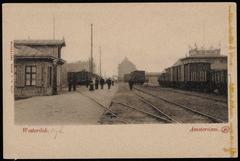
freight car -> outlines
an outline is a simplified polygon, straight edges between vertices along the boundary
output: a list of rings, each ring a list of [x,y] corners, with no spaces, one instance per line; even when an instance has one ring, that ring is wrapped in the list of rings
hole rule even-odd
[[[91,73],[87,71],[83,71],[85,70],[77,72],[76,73],[76,78],[78,85],[85,85],[89,82],[91,81]]]
[[[167,80],[169,80],[167,76],[167,74],[168,73],[164,72],[160,74],[158,78],[159,85],[163,87],[168,87],[169,85],[169,81]]]
[[[91,77],[91,73],[87,71],[86,71],[82,70],[84,71],[74,72],[68,72],[68,81],[70,81],[70,79],[74,79],[75,80],[77,85],[86,85],[89,81],[90,83]]]
[[[223,94],[227,93],[227,71],[225,70],[218,70],[220,71],[212,70],[210,68],[210,63],[204,62],[196,62],[192,63],[188,63],[175,66],[166,69],[166,71],[159,76],[158,81],[160,86],[166,87],[181,88],[181,89],[194,90],[208,92],[213,92],[217,89],[219,93]]]
[[[210,92],[214,92],[216,89],[220,94],[227,95],[227,70],[212,70],[210,71],[209,72],[210,78],[208,86]]]
[[[184,81],[183,88],[185,88],[189,90],[193,90],[192,89],[200,91],[204,91],[208,90],[205,88],[208,86],[209,78],[208,74],[210,70],[210,63],[204,62],[206,63],[200,62],[196,63],[192,63],[184,64]]]
[[[145,71],[139,70],[137,70],[130,73],[130,78],[134,83],[135,84],[142,84],[140,85],[144,84],[145,80],[146,81],[145,75]]]

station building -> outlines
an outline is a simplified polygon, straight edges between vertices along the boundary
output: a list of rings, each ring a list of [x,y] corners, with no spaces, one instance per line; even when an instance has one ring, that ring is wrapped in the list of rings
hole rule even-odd
[[[62,86],[62,80],[61,76],[62,70],[62,66],[65,62],[61,57],[61,50],[65,45],[65,40],[14,40],[14,88],[15,98],[24,98],[33,96],[46,95],[53,95],[58,94]]]

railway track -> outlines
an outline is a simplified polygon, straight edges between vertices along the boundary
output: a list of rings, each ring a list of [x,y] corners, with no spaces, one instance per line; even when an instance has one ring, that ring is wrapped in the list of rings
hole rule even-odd
[[[157,115],[155,114],[153,114],[144,110],[138,109],[130,105],[124,103],[118,102],[113,102],[119,104],[126,107],[130,108],[134,110],[145,114],[153,117],[157,119],[161,119],[159,120],[164,121],[167,123],[173,123],[172,119],[168,119]]]
[[[79,93],[86,97],[97,104],[98,105],[106,110],[113,116],[119,119],[119,121],[125,124],[129,124],[130,122],[126,120],[121,118],[113,112],[110,108],[106,107],[94,98],[91,97],[87,95],[82,93],[83,92],[77,91]]]
[[[154,117],[159,118],[169,123],[183,123],[180,121],[178,121],[173,118],[162,111],[158,107],[154,105],[144,98],[135,93],[135,96],[136,94],[139,98],[139,100],[145,104],[146,104],[151,107],[159,113],[165,117],[161,117],[160,115],[160,117],[154,114],[147,112],[146,111],[137,109],[129,105],[128,105],[121,103],[119,103],[125,106],[129,106],[127,107],[133,108],[138,111],[148,114]],[[125,87],[124,87],[127,91],[129,89]]]
[[[206,96],[204,96],[192,93],[188,93],[188,91],[184,92],[186,91],[180,91],[172,89],[162,88],[160,88],[166,91],[168,91],[178,93],[189,96],[192,96],[208,100],[212,100],[212,101],[224,103],[225,103],[226,105],[227,101],[223,100],[210,97]],[[144,88],[151,88],[152,91],[152,89],[158,91],[160,90],[155,87],[160,87],[158,86],[144,86]]]
[[[121,102],[112,101],[111,104],[114,103],[118,104],[125,107],[132,109],[136,111],[144,114],[154,118],[158,120],[160,120],[167,123],[172,123],[177,122],[172,120],[174,119],[171,119],[171,118],[167,116],[166,118],[161,116],[159,116],[157,115],[144,110],[139,109],[128,104]],[[78,93],[79,93],[91,100],[97,104],[101,107],[108,111],[109,113],[115,117],[119,118],[119,120],[125,124],[127,124],[131,123],[130,121],[123,119],[116,114],[109,108],[105,106],[98,101],[97,102],[96,98],[91,97],[78,91]],[[161,113],[164,115],[162,112]],[[148,102],[147,104],[149,104]]]
[[[225,121],[221,119],[215,117],[208,114],[203,113],[199,111],[192,109],[191,108],[184,105],[179,104],[175,102],[171,101],[168,100],[159,96],[157,96],[148,92],[145,91],[139,88],[134,87],[135,90],[136,88],[136,90],[141,92],[147,95],[151,96],[155,98],[161,99],[163,101],[176,106],[191,112],[198,115],[202,116],[209,119],[210,120],[212,120],[212,122],[217,123],[224,123]],[[134,93],[143,99],[147,100],[145,98],[136,93]],[[181,121],[177,120],[177,121],[181,123]]]

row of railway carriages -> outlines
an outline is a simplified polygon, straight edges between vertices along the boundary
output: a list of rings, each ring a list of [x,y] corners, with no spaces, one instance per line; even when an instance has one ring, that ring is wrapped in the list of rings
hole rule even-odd
[[[168,68],[166,68],[164,72],[159,75],[158,81],[160,86],[165,87],[177,88],[182,89],[199,91],[212,93],[216,92],[220,94],[227,95],[227,69],[225,69],[219,68],[221,69],[212,68],[214,64],[210,61],[208,61],[201,59],[196,60],[198,61],[179,61],[172,66]],[[220,61],[224,60],[221,57]]]

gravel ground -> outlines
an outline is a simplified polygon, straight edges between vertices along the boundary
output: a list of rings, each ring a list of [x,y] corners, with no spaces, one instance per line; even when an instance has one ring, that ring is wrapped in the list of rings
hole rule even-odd
[[[92,97],[97,98],[100,103],[108,106],[111,102],[112,97],[117,90],[117,86],[115,86],[110,90],[106,89],[102,90],[96,90],[91,92],[84,86],[79,86],[75,92],[68,92],[67,89],[62,90],[59,95],[49,96],[39,96],[15,101],[14,118],[16,124],[33,125],[73,125],[75,124],[80,125],[91,124],[95,125],[96,124],[101,124],[98,122],[105,110],[94,102],[80,93],[81,92]]]
[[[166,117],[154,109],[149,105],[141,101],[135,93],[137,90],[130,91],[128,88],[128,84],[124,83],[118,83],[109,90],[107,89],[91,91],[91,92],[85,87],[78,87],[76,92],[68,92],[67,90],[63,90],[59,95],[49,96],[39,96],[15,101],[14,119],[16,124],[33,125],[63,125],[70,124],[68,125],[76,124],[80,125],[85,124],[123,124],[122,120],[126,120],[132,124],[166,123],[166,121],[158,119],[154,117],[122,105],[117,102],[120,102],[126,104],[138,109],[166,118]],[[149,90],[148,88],[144,88],[146,91],[164,98],[187,106],[197,110],[227,121],[227,104],[192,96],[187,96],[180,93],[171,92],[166,90]],[[181,118],[181,122],[192,123],[205,123],[210,121],[205,118],[189,113],[175,106],[151,97],[152,96],[141,94],[147,99],[151,100],[151,102],[161,108],[166,113],[178,119]],[[105,109],[88,98],[89,96],[104,106],[109,108],[119,117],[114,117]]]
[[[131,91],[128,89],[128,85],[123,83],[121,83],[117,92],[112,100],[112,104],[109,108],[115,113],[122,119],[127,121],[132,124],[141,124],[146,123],[144,124],[155,123],[166,123],[165,121],[158,119],[155,118],[146,114],[142,113],[128,107],[118,104],[117,102],[125,103],[126,104],[145,111],[156,114],[157,115],[155,110],[154,110],[149,106],[141,102],[137,96]],[[122,123],[119,118],[113,117],[112,118],[107,111],[102,115],[102,117],[100,121],[102,124],[117,124]],[[163,114],[162,117],[164,117]]]
[[[213,101],[213,100],[203,98],[179,93],[166,90],[160,90],[162,89],[155,90],[151,90],[151,88],[144,88],[139,86],[137,87],[145,90],[145,91],[155,95],[159,96],[168,100],[171,101],[184,105],[193,109],[201,112],[215,117],[223,120],[227,122],[228,120],[228,112],[227,103]]]

